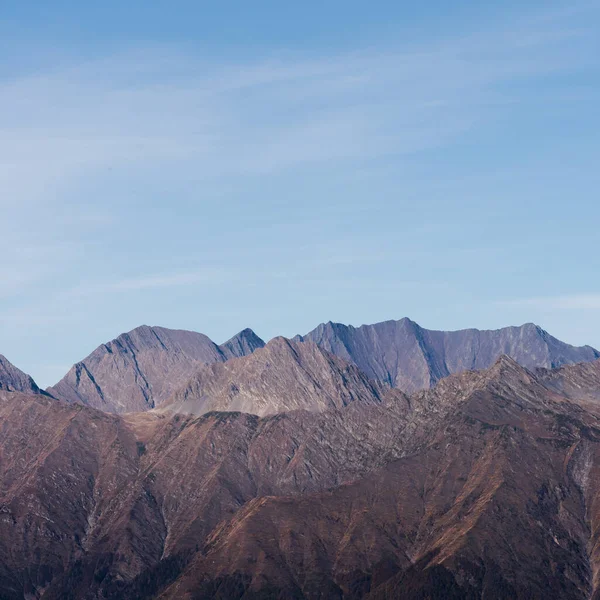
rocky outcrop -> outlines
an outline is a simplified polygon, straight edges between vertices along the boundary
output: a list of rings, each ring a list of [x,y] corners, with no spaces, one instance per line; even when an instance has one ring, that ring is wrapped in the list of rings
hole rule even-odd
[[[20,370],[12,364],[2,355],[0,355],[0,390],[13,391],[36,394],[42,393],[33,378]]]
[[[221,362],[232,356],[241,356],[260,346],[260,339],[249,330],[245,330],[220,347],[203,334],[182,330],[173,330],[160,327],[141,326],[99,347],[85,359],[75,365],[60,382],[48,389],[49,393],[66,401],[84,404],[109,412],[132,412],[148,410],[159,405],[188,380],[198,367],[206,363]]]
[[[540,369],[536,370],[537,377],[544,382],[547,387],[570,399],[582,402],[586,402],[587,406],[592,409],[600,409],[600,360],[587,363],[581,363],[576,365],[554,369]]]
[[[534,324],[527,324],[520,327],[509,327],[497,330],[483,330],[471,329],[451,332],[427,330],[407,318],[397,321],[388,321],[356,328],[331,322],[323,324],[304,336],[296,336],[297,341],[313,341],[325,349],[355,364],[370,377],[408,392],[429,388],[443,377],[470,369],[484,369],[489,367],[502,355],[510,356],[523,366],[532,369],[538,367],[552,368],[600,358],[600,352],[588,346],[575,347],[559,341]]]
[[[370,404],[381,402],[385,390],[382,385],[370,381],[358,368],[329,353],[312,343],[298,343],[282,338],[275,338],[262,348],[245,357],[232,359],[223,363],[214,363],[199,368],[187,384],[178,391],[164,404],[164,409],[198,415],[213,411],[239,411],[262,416],[296,410],[319,412],[333,408],[340,408],[354,401]]]
[[[252,353],[256,350],[265,346],[265,342],[255,334],[253,330],[246,328],[224,343],[219,346],[220,349],[226,359],[243,357]]]

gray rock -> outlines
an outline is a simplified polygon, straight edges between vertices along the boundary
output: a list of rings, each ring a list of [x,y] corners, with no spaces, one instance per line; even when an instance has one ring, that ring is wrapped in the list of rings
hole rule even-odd
[[[302,344],[280,337],[272,340],[264,347],[245,357],[232,359],[223,363],[214,363],[200,367],[187,384],[165,403],[164,409],[189,414],[201,415],[213,411],[239,411],[262,416],[296,410],[319,412],[333,408],[341,408],[356,400],[366,404],[381,403],[385,389],[383,385],[371,381],[356,367],[311,343]]]
[[[237,358],[251,354],[257,349],[265,347],[265,342],[250,329],[247,328],[242,331],[224,343],[219,346],[224,355],[228,359],[233,358]]]
[[[319,326],[308,334],[294,338],[299,341],[312,341],[327,350],[355,364],[370,377],[408,392],[429,388],[443,377],[467,370],[488,368],[503,354],[508,355],[524,367],[531,369],[538,367],[551,368],[587,361],[593,361],[600,357],[600,352],[589,346],[575,347],[558,340],[536,325],[532,324],[495,330],[482,330],[472,329],[447,332],[424,329],[409,319],[405,318],[398,321],[389,321],[356,327],[330,322]]]
[[[556,369],[536,369],[536,376],[544,383],[546,387],[566,397],[570,400],[576,401],[584,403],[590,408],[600,409],[600,359],[596,361],[561,367]]]
[[[32,377],[20,370],[12,364],[2,355],[0,355],[0,390],[15,392],[21,392],[33,394],[38,394],[42,393]]]
[[[225,344],[224,351],[206,336],[196,332],[158,327],[141,326],[99,347],[84,360],[75,364],[62,380],[48,389],[49,393],[66,401],[84,404],[109,412],[121,413],[148,410],[159,405],[187,381],[200,366],[207,363],[222,362],[236,353],[249,352],[258,345],[257,338],[250,330],[246,330]]]

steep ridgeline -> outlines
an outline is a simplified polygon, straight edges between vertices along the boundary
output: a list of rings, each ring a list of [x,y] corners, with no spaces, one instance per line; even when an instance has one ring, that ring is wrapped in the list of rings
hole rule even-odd
[[[239,411],[262,416],[296,410],[319,412],[331,408],[340,408],[356,400],[369,404],[381,402],[384,391],[384,386],[370,380],[356,367],[311,343],[297,343],[281,337],[272,340],[263,348],[258,349],[250,355],[200,367],[185,386],[179,390],[163,405],[163,409],[198,415],[213,411]]]
[[[219,347],[226,359],[243,357],[252,353],[257,349],[265,347],[265,342],[250,329],[246,328],[226,342],[220,345]]]
[[[561,342],[534,324],[491,330],[470,329],[450,332],[426,330],[408,318],[397,321],[390,321],[356,327],[330,322],[319,326],[308,334],[294,338],[300,341],[312,341],[327,350],[355,364],[370,377],[408,392],[429,388],[443,377],[467,370],[489,368],[500,355],[508,355],[524,367],[531,369],[538,367],[553,368],[563,365],[595,360],[600,357],[600,352],[589,346],[577,347]]]
[[[584,379],[594,389],[593,375],[580,373],[580,365],[561,368],[560,375],[529,371],[503,356],[489,370],[451,375],[432,388],[408,396],[390,389],[382,402],[354,401],[341,408],[321,412],[299,411],[263,417],[237,412],[188,415],[156,411],[124,415],[106,414],[83,405],[69,404],[41,396],[0,392],[0,597],[6,600],[85,598],[116,600],[252,600],[271,598],[286,600],[378,600],[559,598],[563,600],[596,600],[600,599],[600,416],[591,406],[588,391],[575,392]],[[337,371],[308,349],[275,339],[275,357],[297,352],[307,374],[300,380],[310,388],[317,364],[323,389],[331,389],[326,372]],[[275,379],[269,368],[270,345],[247,358],[230,361],[247,379],[244,388],[256,389]],[[572,383],[568,398],[556,391],[559,381]],[[322,357],[336,364],[338,360],[323,352]],[[346,378],[353,379],[352,370],[345,365]]]
[[[20,370],[12,364],[2,355],[0,355],[0,390],[15,392],[21,392],[33,394],[38,394],[43,393],[36,384],[33,378]]]
[[[578,364],[577,365],[567,366],[555,369],[537,369],[536,374],[539,379],[544,382],[545,386],[570,399],[573,399],[586,404],[587,407],[593,410],[600,410],[600,360]]]
[[[76,364],[62,380],[47,390],[54,396],[69,402],[81,403],[109,412],[131,412],[148,410],[160,404],[188,380],[197,368],[203,364],[224,361],[233,356],[241,355],[260,345],[262,341],[249,330],[243,331],[220,347],[203,334],[182,330],[173,330],[160,327],[141,326],[99,347],[84,360]]]

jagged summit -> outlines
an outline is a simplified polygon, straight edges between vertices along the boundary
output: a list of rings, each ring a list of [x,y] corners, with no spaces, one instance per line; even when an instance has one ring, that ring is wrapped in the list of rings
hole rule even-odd
[[[311,343],[300,343],[277,336],[264,347],[245,357],[232,359],[224,363],[215,363],[199,368],[189,382],[166,403],[165,408],[185,413],[202,414],[213,411],[239,411],[261,415],[280,413],[295,410],[304,410],[320,412],[329,408],[339,408],[357,400],[369,404],[381,402],[385,390],[381,385],[371,381],[355,366]]]
[[[431,387],[448,375],[469,370],[486,369],[504,354],[530,370],[540,367],[549,368],[600,358],[600,352],[588,346],[578,348],[561,342],[533,323],[496,330],[470,329],[446,332],[425,329],[409,318],[356,327],[332,322],[323,323],[308,334],[292,338],[296,342],[311,341],[331,353],[355,365],[371,379],[409,393]],[[249,327],[219,346],[202,333],[143,325],[100,346],[86,358],[75,365],[59,383],[48,389],[49,393],[66,401],[86,404],[111,412],[126,412],[147,410],[159,405],[181,388],[200,366],[246,356],[266,345]]]
[[[501,354],[487,371],[489,375],[493,376],[511,374],[520,376],[521,375],[529,372],[526,368],[520,365],[517,361],[507,354]]]
[[[4,356],[0,354],[0,390],[15,392],[19,392],[37,394],[43,393],[33,379],[33,378],[16,367],[11,363]]]
[[[250,328],[246,328],[219,346],[220,349],[227,359],[237,357],[245,356],[252,353],[257,349],[265,346],[265,342]]]
[[[130,412],[147,410],[159,405],[188,380],[197,368],[203,364],[224,361],[235,351],[241,354],[257,343],[249,334],[238,334],[238,343],[224,351],[205,335],[197,332],[142,325],[100,346],[86,358],[74,365],[64,378],[47,391],[53,395],[66,401],[86,404],[110,412]]]
[[[442,378],[465,370],[486,369],[502,354],[509,356],[521,365],[530,369],[541,367],[549,368],[585,361],[592,361],[600,357],[600,352],[588,346],[575,347],[560,341],[533,323],[495,330],[484,330],[470,329],[454,331],[436,331],[423,328],[407,317],[397,321],[389,321],[356,327],[330,322],[322,324],[308,334],[294,338],[300,341],[311,341],[355,364],[370,377],[408,392],[429,388]]]

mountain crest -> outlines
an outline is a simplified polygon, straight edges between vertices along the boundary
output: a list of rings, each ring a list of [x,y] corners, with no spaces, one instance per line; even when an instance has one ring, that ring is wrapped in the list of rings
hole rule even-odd
[[[245,357],[235,358],[223,363],[216,363],[200,367],[191,379],[165,403],[165,410],[194,414],[203,414],[214,411],[238,411],[255,414],[260,416],[298,410],[321,412],[330,408],[340,408],[356,400],[366,404],[378,404],[382,402],[385,388],[369,379],[355,366],[311,343],[301,343],[277,336],[264,347]]]
[[[265,346],[265,342],[250,328],[246,328],[219,346],[220,349],[227,359],[245,356],[252,353],[256,350]]]
[[[38,394],[43,393],[33,379],[33,378],[16,367],[0,354],[0,390],[15,392],[20,392],[32,394]]]
[[[471,370],[480,370],[490,368],[500,356],[506,355],[530,370],[538,367],[553,368],[562,365],[594,360],[600,357],[600,352],[588,346],[577,347],[561,342],[533,323],[496,330],[484,330],[470,329],[455,331],[443,331],[427,330],[408,318],[397,321],[387,321],[370,325],[363,325],[357,328],[333,323],[322,324],[310,333],[296,338],[301,341],[313,341],[325,349],[355,364],[370,377],[409,393],[435,385],[439,380],[451,374]]]
[[[490,368],[488,372],[496,374],[503,374],[511,372],[512,373],[527,373],[528,371],[523,367],[513,358],[506,354],[503,354],[498,357],[494,363]]]
[[[108,412],[128,412],[145,411],[159,405],[187,381],[201,365],[225,361],[234,351],[240,353],[249,352],[263,341],[248,330],[238,334],[237,344],[232,344],[233,349],[225,352],[204,334],[189,331],[142,325],[100,346],[86,358],[76,364],[62,380],[48,390],[53,395],[65,401],[86,404]]]

